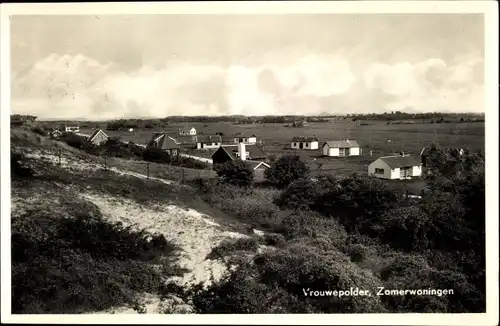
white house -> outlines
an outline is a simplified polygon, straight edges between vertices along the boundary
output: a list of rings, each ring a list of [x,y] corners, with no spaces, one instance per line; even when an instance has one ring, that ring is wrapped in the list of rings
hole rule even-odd
[[[190,129],[179,129],[179,135],[182,135],[195,136],[197,133],[196,129],[194,127]]]
[[[234,141],[234,143],[238,143],[253,144],[257,143],[257,139],[255,135],[254,134],[250,135],[245,135],[241,133],[239,133],[235,135],[233,139]]]
[[[359,156],[361,151],[359,145],[356,140],[344,140],[340,141],[326,141],[323,145],[323,156],[334,156],[336,157],[341,156]]]
[[[383,179],[408,179],[421,176],[422,172],[422,165],[419,159],[418,159],[413,156],[402,153],[400,155],[379,157],[379,158],[371,163],[368,167],[368,175]]]
[[[65,126],[65,132],[73,132],[78,133],[79,131],[79,126]]]
[[[210,149],[219,148],[222,144],[222,137],[219,135],[197,135],[196,138],[196,149]]]
[[[317,138],[315,137],[307,137],[300,136],[292,138],[291,143],[291,148],[294,149],[298,149],[317,150],[319,147],[319,143]]]

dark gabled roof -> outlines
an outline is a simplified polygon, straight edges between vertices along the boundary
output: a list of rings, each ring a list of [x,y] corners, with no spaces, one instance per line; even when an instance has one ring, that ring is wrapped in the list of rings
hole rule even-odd
[[[390,156],[380,157],[379,159],[383,161],[385,163],[392,169],[404,167],[408,167],[417,166],[421,164],[420,160],[416,159],[414,156],[408,155],[403,156],[399,155],[395,156]]]
[[[264,151],[259,145],[253,144],[245,144],[245,148],[248,153],[249,153],[249,157],[248,158],[252,160],[257,159],[266,159],[267,157],[266,153]],[[234,157],[238,150],[238,145],[236,144],[233,144],[229,145],[222,145],[222,147],[227,149],[227,151],[234,154]]]
[[[315,137],[295,136],[297,137],[293,137],[291,141],[294,142],[310,142],[317,141],[319,140]]]
[[[226,153],[230,160],[236,160],[236,156],[233,155],[230,150],[228,150],[226,146],[221,146],[210,156],[213,157],[217,152],[222,151]]]
[[[147,147],[149,147],[153,146],[155,142],[158,142],[158,146],[154,146],[157,148],[162,149],[179,149],[180,145],[171,137],[164,133],[155,133],[149,142]]]
[[[233,138],[245,138],[256,137],[256,135],[254,134],[249,135],[249,134],[238,133],[236,134],[235,134]]]
[[[326,141],[325,144],[332,148],[344,148],[359,147],[359,145],[356,140],[344,140],[340,141]]]
[[[95,130],[89,137],[88,140],[91,141],[100,133],[104,134],[106,138],[109,138],[107,134],[101,129],[99,129]]]
[[[219,135],[197,135],[196,138],[198,143],[210,143],[214,142],[218,143],[222,142],[222,137]]]

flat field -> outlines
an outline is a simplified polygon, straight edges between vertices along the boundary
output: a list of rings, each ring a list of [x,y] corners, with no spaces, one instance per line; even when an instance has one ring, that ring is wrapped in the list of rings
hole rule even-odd
[[[362,125],[352,122],[332,122],[330,123],[312,123],[305,127],[299,128],[287,127],[283,124],[269,124],[237,125],[226,123],[196,123],[188,125],[195,127],[198,133],[208,134],[223,133],[224,142],[232,142],[232,136],[236,133],[255,134],[262,145],[266,153],[278,155],[289,153],[294,153],[298,154],[309,163],[312,170],[316,172],[326,172],[341,176],[355,172],[366,173],[368,164],[380,156],[393,154],[400,151],[417,155],[423,147],[433,143],[446,147],[457,147],[468,148],[475,151],[485,148],[484,123],[480,122],[466,123],[440,123],[387,125],[383,122],[373,122],[368,125]],[[347,139],[357,140],[362,150],[362,155],[358,157],[347,157],[341,158],[321,157],[321,145],[327,140],[340,140]],[[185,128],[185,125],[172,125],[167,128],[160,130],[147,129],[137,130],[133,132],[121,131],[106,131],[109,136],[118,136],[125,141],[132,141],[138,144],[146,144],[154,132],[165,132],[175,137],[179,128]],[[320,146],[320,150],[293,150],[289,148],[290,141],[293,136],[314,136],[318,138]],[[214,150],[189,152],[193,154],[197,152],[199,156],[208,157]],[[93,130],[81,130],[85,133],[91,133]]]

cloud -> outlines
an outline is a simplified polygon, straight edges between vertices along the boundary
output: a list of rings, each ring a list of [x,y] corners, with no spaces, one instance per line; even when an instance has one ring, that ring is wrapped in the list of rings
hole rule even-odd
[[[170,115],[214,115],[237,114],[257,115],[276,114],[318,114],[324,112],[373,112],[381,109],[411,107],[419,111],[438,110],[482,110],[482,93],[484,73],[483,62],[479,59],[469,59],[461,64],[450,67],[441,59],[431,59],[418,63],[403,62],[391,65],[376,63],[370,66],[360,76],[356,76],[350,62],[346,58],[333,55],[304,55],[279,61],[279,56],[266,54],[266,62],[255,60],[252,65],[235,62],[230,65],[203,63],[193,64],[177,59],[162,64],[144,65],[134,70],[112,63],[102,63],[83,55],[51,54],[22,72],[15,72],[12,76],[12,108],[14,113],[29,113],[44,118],[85,118],[94,120],[143,116],[162,117]]]
[[[365,87],[370,90],[378,90],[393,97],[387,104],[391,109],[400,109],[411,108],[418,111],[463,111],[484,112],[484,61],[479,58],[471,59],[454,66],[448,66],[442,59],[433,58],[417,63],[402,62],[391,65],[376,63],[370,66],[364,74]]]

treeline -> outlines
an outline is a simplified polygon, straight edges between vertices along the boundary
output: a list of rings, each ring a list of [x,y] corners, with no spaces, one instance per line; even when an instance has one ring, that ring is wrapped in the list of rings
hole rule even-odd
[[[191,301],[198,313],[374,313],[386,312],[411,313],[436,312],[444,313],[485,312],[485,205],[484,152],[459,154],[455,151],[432,149],[426,178],[427,188],[422,194],[422,200],[407,198],[380,180],[355,174],[342,179],[327,175],[312,179],[306,163],[297,156],[284,156],[274,161],[265,174],[267,182],[274,185],[276,190],[262,190],[255,187],[252,172],[243,161],[230,162],[217,167],[218,180],[200,181],[200,192],[209,203],[235,215],[243,221],[267,231],[281,235],[285,241],[275,250],[249,256],[242,253],[256,250],[248,244],[225,245],[218,253],[234,250],[233,255],[228,254],[224,261],[234,266],[222,280],[215,282],[207,289],[195,287],[186,291],[186,298]],[[304,291],[323,291],[331,289],[348,289],[352,287],[370,290],[374,295],[380,288],[393,289],[452,289],[452,296],[422,295],[348,297],[308,296]]]
[[[347,114],[346,118],[356,121],[356,120],[389,121],[423,120],[438,122],[475,122],[484,121],[484,114],[460,113],[441,113],[437,112],[421,113],[409,113],[398,111],[394,111],[392,112],[387,112],[380,114],[373,113],[369,114]]]

